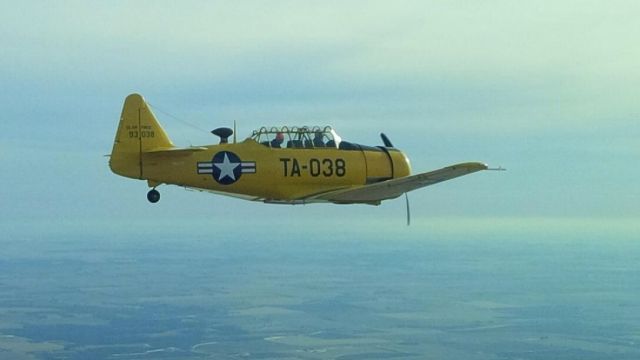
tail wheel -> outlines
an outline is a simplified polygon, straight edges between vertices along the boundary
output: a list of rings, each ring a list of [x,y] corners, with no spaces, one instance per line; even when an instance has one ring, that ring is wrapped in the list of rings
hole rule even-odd
[[[147,198],[149,202],[153,203],[157,203],[160,199],[160,194],[157,190],[153,189],[147,193]]]

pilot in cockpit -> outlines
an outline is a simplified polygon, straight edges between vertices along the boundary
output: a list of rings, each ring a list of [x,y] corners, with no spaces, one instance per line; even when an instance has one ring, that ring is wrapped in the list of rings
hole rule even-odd
[[[276,137],[272,140],[270,144],[272,148],[281,148],[281,144],[283,143],[284,139],[284,134],[281,132],[277,132]]]
[[[314,136],[313,143],[314,147],[325,147],[325,144],[323,140],[323,135],[321,131],[316,131]]]

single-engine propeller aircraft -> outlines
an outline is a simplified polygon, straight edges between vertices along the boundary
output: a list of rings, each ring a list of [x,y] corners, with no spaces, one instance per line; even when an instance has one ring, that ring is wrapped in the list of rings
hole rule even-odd
[[[488,169],[487,165],[477,162],[460,163],[433,171],[412,175],[409,160],[404,153],[394,147],[385,135],[381,134],[384,146],[365,146],[342,140],[331,127],[264,127],[254,131],[250,137],[240,142],[228,142],[233,130],[229,128],[218,128],[211,132],[220,138],[219,144],[183,148],[175,147],[140,94],[131,94],[125,100],[109,163],[111,170],[116,174],[135,179],[146,180],[151,189],[146,197],[152,204],[161,199],[156,187],[162,184],[170,184],[268,203],[291,204],[321,203],[378,205],[384,200],[396,198],[413,190],[479,171]]]

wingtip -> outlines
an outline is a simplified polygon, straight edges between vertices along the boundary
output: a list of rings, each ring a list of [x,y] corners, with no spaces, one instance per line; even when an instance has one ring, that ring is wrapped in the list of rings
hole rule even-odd
[[[476,168],[481,170],[498,171],[505,171],[508,169],[501,167],[503,166],[494,167],[490,167],[488,164],[484,163],[476,162],[478,163],[471,162],[470,163],[460,164],[472,168]]]
[[[454,165],[450,166],[453,168],[457,168],[458,167],[476,170],[486,170],[488,169],[488,165],[484,163],[478,162],[467,162],[465,163],[461,163]]]

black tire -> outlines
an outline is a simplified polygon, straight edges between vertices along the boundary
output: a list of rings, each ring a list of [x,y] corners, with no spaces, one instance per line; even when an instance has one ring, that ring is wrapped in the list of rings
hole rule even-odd
[[[147,193],[147,198],[149,202],[153,203],[157,203],[160,199],[160,194],[157,190],[153,189]]]

